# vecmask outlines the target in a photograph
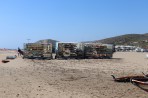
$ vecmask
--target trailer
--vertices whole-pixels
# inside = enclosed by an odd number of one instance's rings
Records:
[[[84,56],[83,48],[83,44],[81,43],[77,43],[65,42],[67,43],[61,42],[57,42],[56,45],[56,54],[55,58],[58,59],[82,59]]]
[[[33,43],[26,43],[28,44],[24,44],[24,53],[23,58],[34,59],[36,58],[41,59],[52,59],[52,44],[47,44]]]

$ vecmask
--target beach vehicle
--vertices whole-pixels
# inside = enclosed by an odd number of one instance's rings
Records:
[[[55,58],[58,59],[80,59],[84,57],[83,48],[83,44],[81,43],[67,42],[57,42],[56,45],[56,54]]]
[[[131,83],[135,85],[143,90],[147,91],[148,93],[148,78],[146,77],[142,78],[133,78],[131,79]]]
[[[144,76],[140,75],[142,76],[135,75],[131,76],[126,76],[117,78],[113,75],[110,75],[113,77],[114,81],[119,82],[128,82],[132,81],[130,80],[134,78],[141,79],[146,78],[148,75]]]
[[[38,58],[39,59],[52,59],[52,44],[47,44],[33,43],[26,43],[28,44],[24,44],[24,51],[23,58],[34,59]]]

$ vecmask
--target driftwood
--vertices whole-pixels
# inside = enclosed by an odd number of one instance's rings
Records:
[[[7,63],[11,61],[8,60],[2,60],[3,63]]]
[[[148,78],[148,74],[146,74],[143,72],[141,73],[145,76],[144,77]]]
[[[148,92],[148,78],[132,78],[131,81],[131,83],[135,85],[145,91]]]
[[[110,75],[113,77],[114,81],[119,82],[130,82],[132,80],[130,79],[136,78],[140,78],[138,79],[142,78],[145,78],[145,76],[136,76],[138,75],[132,76],[128,76],[116,78],[114,75]],[[147,75],[146,74],[146,76],[147,76]]]

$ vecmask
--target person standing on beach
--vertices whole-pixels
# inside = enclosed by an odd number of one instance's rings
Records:
[[[18,50],[18,57],[23,55],[24,53],[19,47]]]
[[[22,55],[20,53],[20,49],[19,47],[17,51],[18,53],[18,57]]]

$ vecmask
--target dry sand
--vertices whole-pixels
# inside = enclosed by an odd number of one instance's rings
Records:
[[[148,98],[148,93],[129,83],[120,83],[114,82],[111,76],[112,74],[118,77],[122,76],[133,75],[142,75],[141,72],[148,73],[148,59],[145,58],[146,53],[126,52],[119,52],[115,53],[113,59],[99,59],[77,60],[33,60],[23,59],[19,57],[5,64],[0,62],[0,98],[56,98]],[[14,52],[4,51],[0,53],[0,60],[5,59],[7,55],[11,56],[17,54]]]

